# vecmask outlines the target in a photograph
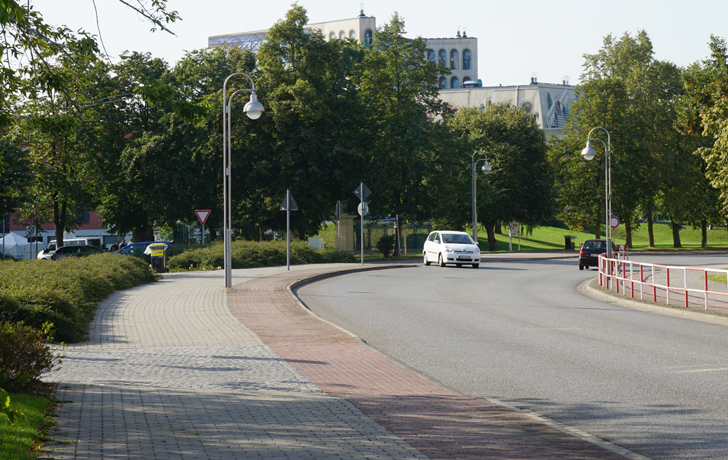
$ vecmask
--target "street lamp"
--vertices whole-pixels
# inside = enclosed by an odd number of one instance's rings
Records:
[[[610,134],[604,127],[595,127],[588,134],[586,147],[581,152],[582,156],[588,161],[592,160],[596,153],[594,149],[591,145],[591,141],[597,141],[603,144],[605,151],[605,218],[606,222],[605,229],[607,244],[607,257],[611,259],[612,255],[611,240],[612,242],[611,217],[612,213],[611,202],[611,143]],[[600,139],[591,137],[592,132],[597,129],[600,129],[606,132],[608,140],[606,144]]]
[[[477,225],[476,184],[476,164],[481,161],[485,161],[481,169],[484,174],[490,173],[491,167],[488,163],[487,157],[483,151],[477,151],[473,153],[471,161],[472,175],[472,209],[473,225],[472,229],[473,233],[473,239],[476,243],[478,242],[477,233]],[[482,159],[475,160],[475,156],[480,153],[484,154]]]
[[[252,120],[258,119],[264,111],[263,105],[257,101],[256,89],[252,78],[244,73],[237,72],[230,75],[226,78],[223,87],[223,188],[223,224],[225,288],[229,290],[232,286],[231,259],[231,230],[232,226],[231,185],[231,120],[232,116],[231,105],[233,97],[238,93],[251,92],[250,100],[244,107],[244,112]],[[241,75],[247,77],[252,88],[235,90],[227,99],[227,84],[231,77]]]

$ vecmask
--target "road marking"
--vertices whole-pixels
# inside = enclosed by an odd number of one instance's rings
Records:
[[[728,371],[728,368],[717,368],[713,369],[702,369],[692,370],[682,371],[679,373],[692,373],[705,372],[724,371]]]

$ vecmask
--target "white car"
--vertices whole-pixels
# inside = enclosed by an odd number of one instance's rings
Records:
[[[458,231],[433,231],[429,235],[424,245],[423,252],[423,258],[425,266],[435,262],[443,268],[447,264],[454,264],[459,267],[465,264],[472,265],[473,268],[478,268],[480,261],[480,250],[477,245],[467,233]]]

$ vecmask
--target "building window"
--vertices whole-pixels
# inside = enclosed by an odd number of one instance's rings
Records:
[[[432,49],[428,49],[427,52],[427,60],[430,61],[434,62],[435,60],[435,51]]]
[[[333,32],[332,31],[329,35],[329,39],[330,41],[335,39],[336,37],[335,33]]]
[[[445,50],[444,49],[440,49],[438,53],[439,63],[445,65],[447,65],[447,54]]]
[[[469,49],[467,49],[463,51],[463,64],[462,69],[465,70],[471,70],[471,61],[472,57],[471,52]]]
[[[353,30],[351,30],[349,34],[351,39],[356,39],[356,32]]]
[[[447,79],[444,77],[440,77],[439,80],[439,89],[446,89],[447,87]]]
[[[451,88],[455,89],[458,88],[459,88],[459,79],[456,77],[452,77],[451,80]]]
[[[531,102],[530,101],[526,101],[522,103],[522,107],[528,115],[529,114],[532,112],[533,108],[533,106]]]
[[[451,50],[450,57],[450,69],[454,70],[458,70],[459,54],[457,50]]]
[[[373,33],[371,29],[366,29],[365,34],[364,43],[365,47],[369,47],[372,44],[373,40]]]

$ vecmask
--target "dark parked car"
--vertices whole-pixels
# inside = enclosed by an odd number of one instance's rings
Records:
[[[51,257],[51,260],[56,260],[67,257],[80,257],[87,256],[93,254],[99,253],[102,251],[100,249],[94,246],[88,245],[71,245],[69,246],[64,246],[56,250]]]
[[[150,244],[159,243],[170,244],[165,242],[157,242],[149,241],[147,242],[143,242],[131,243],[122,248],[116,252],[123,255],[130,255],[139,257],[143,257],[146,249]]]
[[[586,267],[594,267],[598,266],[598,258],[599,254],[607,253],[607,243],[606,239],[592,239],[584,242],[580,249],[579,258],[579,269],[582,270]],[[617,252],[617,248],[612,241],[612,253]]]

